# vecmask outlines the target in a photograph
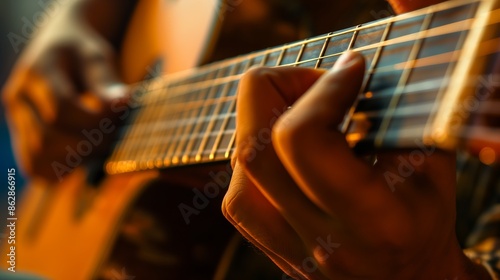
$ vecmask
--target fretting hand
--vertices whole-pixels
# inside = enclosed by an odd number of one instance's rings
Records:
[[[373,166],[354,154],[345,141],[345,136],[337,129],[344,115],[359,91],[365,66],[362,55],[350,53],[341,58],[331,71],[295,68],[261,69],[252,70],[241,81],[238,100],[237,138],[233,179],[223,203],[223,213],[241,233],[265,253],[288,274],[296,278],[319,279],[483,279],[488,279],[483,269],[471,263],[463,254],[455,236],[455,172],[454,155],[438,150],[427,156],[422,164],[414,167],[415,171],[392,190],[384,175],[385,171],[397,174],[402,155],[409,162],[410,151],[397,151],[378,154],[378,162]],[[288,110],[276,120],[275,112],[293,104],[292,108]],[[268,135],[272,129],[272,139]]]

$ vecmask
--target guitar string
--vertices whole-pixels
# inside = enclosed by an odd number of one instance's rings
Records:
[[[397,45],[414,41],[420,35],[427,33],[429,34],[423,38],[428,39],[434,37],[448,35],[463,31],[467,31],[472,30],[468,27],[466,27],[451,29],[445,29],[448,25],[439,27],[414,33],[404,36],[396,38],[380,43],[375,43],[367,46],[351,49],[354,51],[358,52],[377,49],[378,48]],[[221,84],[241,79],[244,74],[237,74],[239,75],[228,76],[211,80],[207,80],[187,85],[173,86],[169,87],[168,76],[163,78],[167,88],[169,89],[169,94],[163,96],[165,101],[178,95],[186,94],[189,92],[184,88],[205,88],[214,83]],[[327,59],[333,57],[339,57],[347,51],[343,51],[341,52],[308,60],[302,61],[298,64],[293,63],[284,65],[275,66],[274,68],[296,66],[310,62],[315,62]],[[490,24],[495,24],[500,22],[500,9],[496,9],[495,19],[491,21]],[[487,42],[488,48],[491,52],[491,46],[498,42],[498,37]],[[409,61],[406,61],[393,66],[400,68],[404,67],[413,62]],[[472,22],[471,18],[463,21],[450,24],[453,25],[460,23],[464,24],[466,23],[470,25]],[[199,70],[208,72],[213,71],[213,69],[198,68]],[[434,64],[427,62],[425,66],[430,66],[435,64],[439,64],[439,62],[435,62]],[[441,56],[447,55],[454,56],[454,52],[443,54]],[[437,57],[441,61],[447,58],[445,57]],[[427,60],[428,62],[435,57],[428,57]],[[214,67],[212,68],[220,69],[224,67]],[[422,59],[417,59],[417,64]],[[144,105],[150,104],[145,101]],[[418,65],[415,67],[423,67]]]
[[[389,104],[383,117],[376,136],[375,141],[375,146],[381,146],[384,140],[384,136],[388,129],[396,110],[399,103],[400,103],[401,97],[407,84],[413,69],[414,63],[420,53],[424,38],[426,35],[432,19],[434,14],[432,6],[427,10],[430,11],[426,15],[421,25],[419,34],[422,36],[417,36],[417,39],[413,41],[413,44],[409,53],[409,59],[410,63],[413,62],[410,67],[405,67],[402,72],[395,90],[391,97]]]
[[[283,58],[284,54],[282,53],[279,60],[281,60]],[[386,45],[389,43],[384,44]],[[322,59],[321,57],[320,59]],[[351,43],[352,45],[352,42]],[[303,46],[302,47],[303,49]],[[298,61],[298,58],[297,59]],[[319,60],[319,59],[318,58],[318,60]]]
[[[198,152],[195,160],[196,160],[198,161],[202,159],[198,156],[198,154],[202,153],[205,148],[209,143],[210,137],[206,136],[202,140],[198,148]],[[220,94],[221,95],[216,98],[223,98],[227,97],[227,94],[229,94],[229,83],[225,83],[227,84],[221,85],[219,86],[222,87]],[[216,120],[214,118],[210,118],[212,119],[208,122],[206,129],[206,134],[210,133],[215,125]],[[222,102],[217,102],[211,115],[219,115],[222,108]],[[231,69],[230,67],[230,73],[232,74],[235,69],[233,66]]]
[[[375,72],[379,74],[403,70],[411,68],[412,69],[424,67],[434,66],[447,63],[456,62],[457,60],[457,50],[445,53],[409,61],[414,66],[408,67],[406,62],[397,64],[394,66],[386,66],[381,68],[377,68],[372,71],[369,70],[367,74],[372,74]],[[206,104],[212,104],[216,102],[224,102],[237,98],[234,96],[227,97],[223,97],[212,99],[195,100],[188,102],[170,102],[169,105],[178,105],[183,104],[183,108],[190,109],[203,106],[202,103],[207,102]],[[498,52],[497,47],[500,43],[500,38],[495,38],[481,44],[479,56],[484,56]],[[373,98],[381,97],[385,95],[377,95]],[[406,86],[414,86],[411,83]],[[176,109],[181,109],[181,107],[177,106]],[[420,84],[416,84],[415,86],[420,86]],[[385,90],[392,90],[389,88]]]
[[[236,63],[242,62],[248,59],[252,59],[254,57],[267,55],[271,53],[275,53],[295,46],[299,46],[314,42],[333,38],[353,32],[376,27],[383,26],[388,23],[394,23],[408,19],[414,19],[426,14],[428,10],[422,10],[396,16],[359,26],[335,33],[330,33],[291,44],[260,51],[247,55],[213,63],[208,65],[203,66],[196,69],[197,75],[203,70],[209,72],[213,70],[212,68],[221,68]],[[436,6],[435,7],[435,13],[449,9],[461,6],[466,6],[485,1],[477,0],[467,0],[463,1],[452,1],[444,2]],[[186,74],[192,74],[193,69],[191,69],[183,72],[171,74],[167,76],[158,78],[161,79],[176,81],[176,79],[180,80],[185,78]],[[497,12],[499,10],[495,10],[490,13]],[[367,48],[373,46],[370,45],[365,47]],[[456,30],[460,32],[464,30]]]
[[[421,104],[399,107],[393,112],[393,117],[415,117],[429,114],[437,111],[437,108],[432,107],[433,102],[429,102]],[[498,109],[500,106],[500,101],[490,100],[481,101],[481,106],[473,111],[472,113],[493,116],[500,116]],[[374,111],[361,112],[355,113],[352,118],[354,120],[361,120],[382,118],[385,114],[384,110],[372,110]],[[207,121],[214,119],[221,120],[228,117],[232,118],[236,117],[236,113],[232,113],[228,115],[221,115],[210,117],[205,117],[205,119],[191,119],[189,120],[191,124]],[[184,135],[179,135],[168,139],[170,140],[161,143],[167,143],[171,140],[173,142],[183,139]],[[187,139],[193,138],[198,139],[207,132],[202,132],[197,134],[195,133],[191,134]],[[174,122],[165,122],[162,124],[172,127],[176,126]],[[210,136],[216,136],[218,132],[212,131]],[[221,133],[227,133],[227,131],[234,131],[235,130],[221,130]],[[137,142],[137,145],[144,145],[144,143]],[[165,140],[165,136],[158,136],[161,138]]]

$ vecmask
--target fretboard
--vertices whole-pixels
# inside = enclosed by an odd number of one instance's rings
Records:
[[[366,59],[366,75],[362,90],[354,105],[347,113],[344,121],[340,128],[351,145],[366,148],[409,147],[421,144],[435,144],[449,136],[445,128],[456,114],[449,108],[463,98],[462,88],[468,87],[470,70],[476,57],[496,51],[487,48],[499,46],[496,36],[485,42],[485,29],[497,23],[498,14],[494,0],[457,0],[444,3],[411,13],[389,18],[278,47],[265,50],[207,65],[181,73],[146,81],[138,86],[133,97],[133,114],[125,125],[111,157],[106,166],[107,172],[113,174],[133,171],[224,160],[230,158],[235,148],[236,102],[238,83],[243,74],[252,66],[285,67],[307,67],[329,69],[344,52],[352,50],[362,53]],[[278,117],[286,108],[277,108],[275,113]]]

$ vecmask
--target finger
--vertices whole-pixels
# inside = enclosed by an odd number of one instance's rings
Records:
[[[250,71],[242,78],[239,90],[237,109],[238,114],[237,121],[237,137],[236,142],[238,162],[266,198],[287,220],[294,227],[301,227],[307,223],[312,227],[325,222],[318,208],[308,200],[287,173],[277,156],[271,143],[271,131],[275,121],[283,111],[314,83],[323,72],[314,69],[292,68],[281,68],[277,69],[259,68]]]
[[[230,186],[224,198],[222,205],[222,210],[224,215],[242,234],[246,238],[266,254],[283,270],[289,272],[294,270],[292,265],[300,264],[306,256],[302,241],[297,235],[294,230],[281,215],[267,200],[254,185],[245,175],[239,164],[236,164],[233,173]],[[281,256],[287,256],[288,261],[285,261]],[[275,236],[279,236],[278,240]]]
[[[366,163],[355,156],[345,140],[345,136],[337,130],[347,110],[352,104],[359,92],[363,77],[365,67],[364,60],[360,54],[350,52],[344,55],[330,72],[321,77],[318,81],[277,123],[274,130],[274,144],[280,158],[290,173],[306,195],[324,210],[333,215],[337,212],[332,210],[332,205],[336,207],[346,207],[345,203],[364,203],[368,205],[381,202],[373,199],[374,192],[379,192],[380,188],[373,188],[374,183],[378,182],[376,174]]]

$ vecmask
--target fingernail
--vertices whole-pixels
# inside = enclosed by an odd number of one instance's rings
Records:
[[[337,61],[331,71],[335,71],[343,69],[348,68],[356,63],[360,59],[360,55],[352,51],[348,51],[343,54],[340,57]]]

